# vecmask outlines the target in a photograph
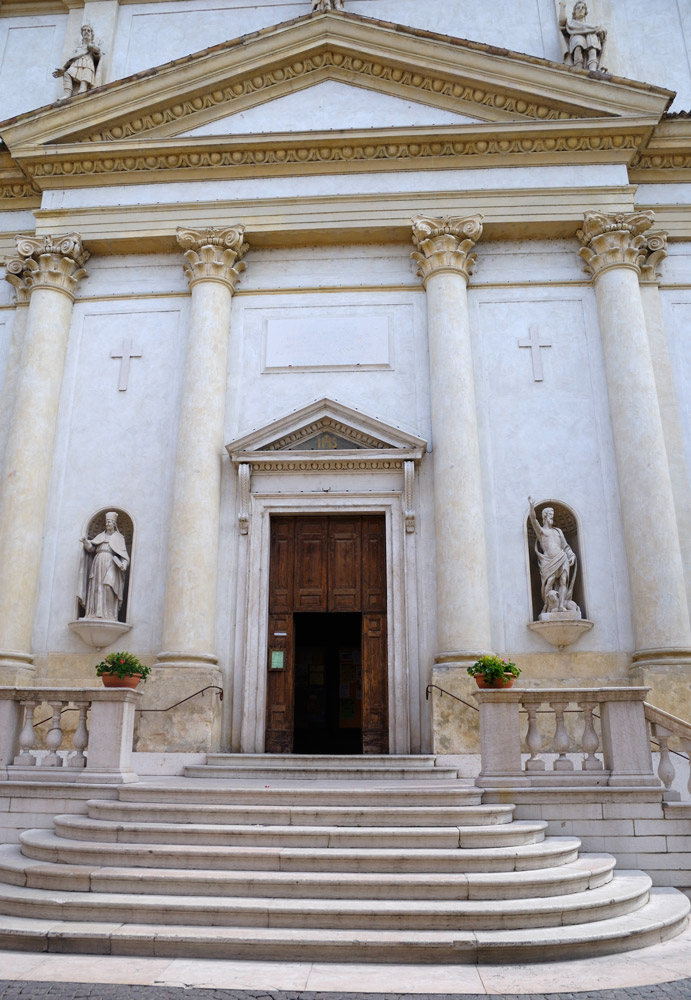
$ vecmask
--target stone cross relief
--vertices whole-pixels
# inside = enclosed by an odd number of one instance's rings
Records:
[[[141,358],[142,354],[140,350],[132,347],[132,338],[125,338],[119,352],[115,351],[111,351],[111,359],[120,359],[118,391],[126,391],[128,387],[128,383],[130,364],[131,358]]]
[[[520,339],[517,341],[519,348],[527,348],[531,350],[534,381],[539,382],[543,381],[544,377],[540,349],[551,348],[552,344],[541,340],[539,332],[535,327],[531,327],[529,339]]]

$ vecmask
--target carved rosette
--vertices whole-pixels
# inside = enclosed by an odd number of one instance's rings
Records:
[[[18,281],[30,292],[39,287],[57,290],[74,299],[78,282],[87,275],[84,265],[91,255],[83,246],[81,236],[75,232],[57,238],[52,236],[38,237],[18,235],[15,240],[19,257],[9,263],[7,279],[19,289]]]
[[[468,281],[477,258],[471,251],[482,234],[482,216],[477,215],[464,218],[449,218],[433,219],[418,217],[413,222],[413,242],[417,249],[410,255],[418,264],[418,273],[425,285],[431,275],[444,271],[459,272]]]
[[[208,228],[201,230],[177,228],[177,241],[185,251],[185,260],[184,271],[191,288],[197,281],[217,281],[227,285],[233,293],[238,281],[246,266],[242,259],[249,249],[249,244],[244,241],[245,226],[240,225],[221,229]]]
[[[628,267],[633,269],[640,275],[649,252],[645,232],[654,223],[654,214],[649,211],[636,213],[622,213],[611,215],[595,212],[585,212],[583,228],[576,234],[583,245],[579,253],[586,263],[586,271],[596,278],[605,271],[613,267]]]

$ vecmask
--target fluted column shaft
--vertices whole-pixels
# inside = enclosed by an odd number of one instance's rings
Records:
[[[10,429],[6,441],[4,466],[0,492],[0,673],[8,683],[12,681],[12,672],[24,669],[31,663],[31,638],[47,507],[54,441],[65,356],[68,342],[75,291],[80,278],[86,274],[82,266],[88,258],[76,233],[59,239],[17,237],[18,259],[11,263],[11,274],[20,275],[31,293]]]
[[[418,249],[413,255],[426,288],[430,369],[431,412],[434,466],[434,499],[436,552],[438,663],[471,660],[491,648],[488,577],[483,514],[484,510],[466,285],[475,256],[469,253],[482,232],[480,216],[463,219],[416,219],[413,228],[413,241]]]
[[[178,241],[185,250],[185,271],[191,286],[191,315],[179,426],[163,628],[163,650],[157,658],[168,665],[215,664],[215,623],[221,479],[228,353],[232,296],[238,279],[245,266],[241,259],[248,248],[242,239],[244,227],[234,227],[226,230],[178,230]]]
[[[587,212],[583,229],[578,234],[583,246],[580,252],[594,278],[603,348],[628,563],[636,650],[633,660],[639,663],[652,663],[691,656],[691,632],[676,514],[646,323],[639,284],[641,270],[651,249],[644,234],[654,220],[651,212],[612,216]]]

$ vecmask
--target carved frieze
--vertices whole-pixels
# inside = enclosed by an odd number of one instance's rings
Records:
[[[641,266],[645,264],[648,251],[645,233],[654,223],[654,213],[648,212],[607,214],[596,212],[585,212],[583,228],[576,233],[582,245],[579,254],[586,263],[586,271],[595,277],[611,267],[629,267],[641,274]]]
[[[418,265],[418,274],[426,284],[430,276],[441,271],[452,271],[459,272],[468,280],[477,257],[470,252],[482,235],[482,216],[477,215],[464,218],[450,218],[432,219],[419,217],[413,221],[413,242],[417,249],[411,255]]]
[[[19,258],[13,264],[13,274],[17,275],[21,274],[21,280],[30,291],[38,287],[52,288],[62,292],[73,298],[80,279],[88,275],[83,266],[90,257],[90,253],[83,246],[80,234],[73,233],[58,237],[49,236],[37,237],[20,235],[15,238]],[[23,265],[20,270],[20,261]]]
[[[228,286],[233,293],[238,281],[246,266],[242,259],[249,249],[249,244],[244,241],[244,226],[237,226],[216,229],[210,228],[200,230],[177,228],[177,241],[185,251],[185,260],[184,271],[191,288],[197,281],[218,281]]]

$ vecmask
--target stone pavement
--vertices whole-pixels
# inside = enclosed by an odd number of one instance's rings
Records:
[[[228,990],[211,988],[192,989],[150,986],[127,986],[111,984],[96,984],[0,981],[0,1000],[39,1000],[44,997],[50,1000],[381,1000],[382,996],[389,1000],[412,996],[405,993],[381,994],[265,991]],[[569,993],[493,994],[498,1000],[665,1000],[686,1000],[691,997],[691,978],[681,981],[634,988]],[[451,995],[463,1000],[483,1000],[488,994],[416,994],[416,1000],[448,1000]]]

